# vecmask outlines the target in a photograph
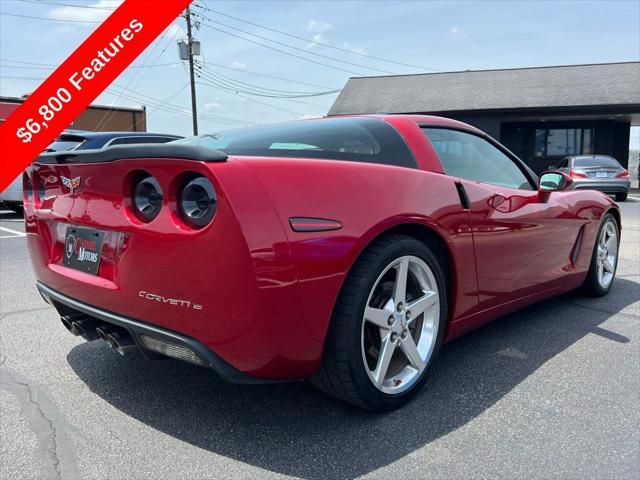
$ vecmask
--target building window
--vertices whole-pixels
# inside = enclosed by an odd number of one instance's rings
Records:
[[[593,129],[582,129],[578,128],[564,129],[537,129],[535,133],[535,157],[556,156],[561,156],[581,154],[590,154],[594,152],[593,143]]]

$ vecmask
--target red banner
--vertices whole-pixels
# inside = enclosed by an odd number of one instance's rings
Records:
[[[66,61],[51,74],[0,127],[0,191],[4,190],[55,138],[65,128],[144,51],[149,44],[190,4],[191,0],[125,0],[69,57]]]

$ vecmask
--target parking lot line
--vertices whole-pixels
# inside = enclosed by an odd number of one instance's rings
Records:
[[[6,235],[0,236],[0,239],[16,238],[21,237],[25,237],[26,233],[11,229],[6,227],[1,227],[0,225],[0,230],[10,234],[11,235]]]

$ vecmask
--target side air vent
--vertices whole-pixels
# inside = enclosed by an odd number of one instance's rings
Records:
[[[459,182],[456,182],[455,184],[462,208],[468,210],[471,208],[470,202],[465,189],[463,185]]]
[[[570,260],[571,260],[572,266],[576,264],[582,247],[585,228],[583,224],[580,229],[577,236],[576,240],[572,249]]]
[[[298,232],[314,232],[338,230],[342,228],[341,222],[334,220],[317,218],[301,217],[291,217],[289,220],[292,230]]]

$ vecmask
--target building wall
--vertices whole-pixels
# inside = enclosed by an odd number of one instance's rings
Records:
[[[537,129],[565,129],[578,128],[593,129],[594,135],[594,153],[612,156],[618,160],[623,167],[628,168],[630,127],[630,122],[622,122],[610,120],[541,121],[534,118],[530,120],[517,122],[509,121],[509,115],[469,115],[457,113],[455,114],[440,114],[475,126],[497,140],[525,162],[538,174],[556,165],[565,156],[535,156],[535,137]]]
[[[472,125],[486,133],[498,141],[500,140],[502,118],[496,116],[452,115],[441,115]]]
[[[146,116],[144,111],[126,110],[111,110],[107,108],[99,107],[89,107],[76,118],[73,123],[72,128],[81,130],[100,131],[146,131]]]
[[[93,131],[135,131],[146,132],[146,109],[130,109],[114,108],[92,105],[81,113],[68,128]],[[23,99],[8,97],[0,98],[0,124],[21,105]]]
[[[628,168],[628,151],[629,145],[630,123],[607,121],[586,121],[558,122],[545,122],[503,123],[501,127],[500,141],[508,148],[528,164],[538,174],[558,164],[565,155],[549,156],[535,156],[535,137],[537,129],[593,129],[594,134],[593,153],[612,156],[618,160],[623,167]]]

